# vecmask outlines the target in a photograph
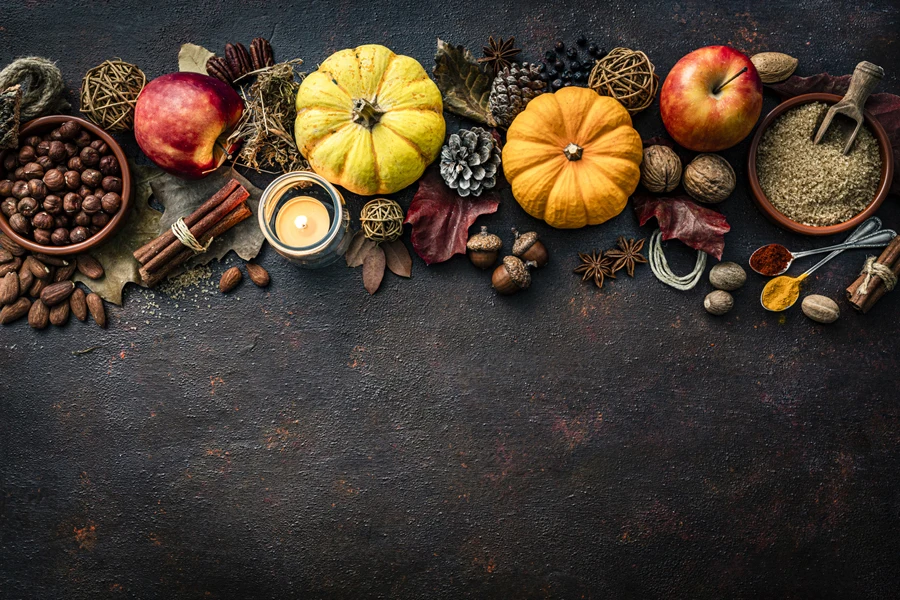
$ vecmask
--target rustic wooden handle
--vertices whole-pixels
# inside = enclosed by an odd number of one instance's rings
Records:
[[[857,107],[861,112],[869,96],[884,75],[883,68],[867,61],[861,61],[856,67],[852,76],[848,91],[844,97],[843,101]]]

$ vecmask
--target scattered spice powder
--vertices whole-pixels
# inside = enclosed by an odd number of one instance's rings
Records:
[[[882,162],[877,141],[866,126],[862,127],[848,156],[842,153],[846,132],[834,122],[820,144],[813,144],[812,139],[828,108],[825,103],[815,102],[793,108],[776,119],[763,136],[757,152],[757,169],[760,185],[765,195],[778,211],[794,221],[811,226],[827,226],[847,221],[864,210],[874,198],[880,179]]]

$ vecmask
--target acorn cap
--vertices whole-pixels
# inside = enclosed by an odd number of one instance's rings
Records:
[[[531,276],[527,266],[518,257],[512,256],[507,256],[503,258],[503,264],[509,275],[511,280],[518,286],[523,289],[528,288],[531,282]]]
[[[538,241],[538,234],[534,231],[521,234],[514,230],[516,237],[513,246],[512,251],[515,256],[520,256],[526,252]]]
[[[467,249],[471,251],[482,252],[495,252],[500,250],[502,246],[502,240],[496,235],[488,233],[487,226],[481,226],[481,232],[471,237],[466,244]]]

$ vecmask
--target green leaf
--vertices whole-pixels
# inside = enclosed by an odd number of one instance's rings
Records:
[[[492,116],[489,106],[489,98],[492,81],[481,69],[472,53],[462,45],[454,46],[438,38],[433,73],[439,88],[444,98],[444,106],[446,110],[489,126],[496,128],[497,124]]]
[[[206,63],[210,57],[216,56],[214,53],[201,46],[189,43],[182,45],[178,55],[179,72],[194,72],[206,75]]]

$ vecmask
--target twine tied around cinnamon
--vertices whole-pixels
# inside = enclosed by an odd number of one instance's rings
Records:
[[[889,267],[876,261],[874,256],[868,257],[860,274],[866,276],[859,290],[859,295],[863,296],[868,294],[869,290],[869,284],[873,276],[879,277],[882,281],[886,290],[891,291],[895,288],[898,282],[898,278]]]
[[[211,237],[205,245],[199,243],[190,231],[183,218],[179,218],[171,225],[171,231],[180,242],[197,254],[205,252],[212,243],[214,238]]]
[[[145,74],[136,66],[120,60],[107,60],[87,72],[83,78],[80,99],[82,112],[93,122],[111,132],[123,132],[133,128],[134,109],[138,96],[146,83]]]
[[[364,205],[360,215],[362,230],[366,238],[377,243],[396,241],[402,234],[404,217],[402,208],[395,201],[385,198],[377,198]]]
[[[589,87],[600,95],[609,96],[617,100],[633,115],[649,107],[655,98],[659,85],[659,78],[652,63],[644,52],[618,47],[596,62],[590,74]]]

